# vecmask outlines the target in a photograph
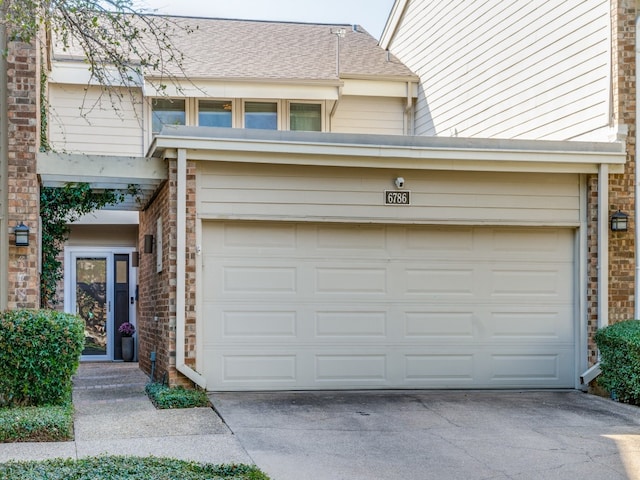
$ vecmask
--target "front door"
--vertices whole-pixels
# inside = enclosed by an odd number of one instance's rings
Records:
[[[78,314],[85,321],[85,343],[81,360],[122,360],[121,336],[117,329],[125,322],[134,322],[135,310],[135,301],[131,289],[132,272],[130,266],[130,252],[107,250],[82,250],[73,248],[66,251],[65,274],[65,311]]]

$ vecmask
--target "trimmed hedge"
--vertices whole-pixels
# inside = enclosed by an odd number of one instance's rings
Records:
[[[0,443],[17,442],[44,442],[65,441],[73,438],[73,409],[72,404],[59,406],[21,407],[0,409]]]
[[[0,480],[45,480],[92,480],[96,479],[105,480],[157,480],[162,479],[199,480],[203,479],[218,480],[270,480],[258,467],[241,464],[233,464],[213,465],[165,458],[149,457],[115,456],[101,456],[84,458],[79,460],[67,459],[56,459],[40,461],[0,463]]]
[[[63,405],[70,402],[72,389],[72,376],[76,371],[84,344],[84,322],[79,316],[51,310],[15,310],[2,312],[0,316],[0,407]]]
[[[640,404],[640,320],[629,320],[610,325],[596,332],[595,339],[601,355],[600,365],[602,373],[598,379],[598,383],[620,401],[633,404]]]

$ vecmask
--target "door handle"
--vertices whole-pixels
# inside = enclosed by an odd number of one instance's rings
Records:
[[[132,295],[130,298],[130,304],[133,305],[134,305],[135,301],[135,299]]]

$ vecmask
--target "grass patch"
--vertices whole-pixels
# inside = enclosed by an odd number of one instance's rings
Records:
[[[181,386],[171,388],[165,385],[158,383],[150,383],[145,386],[145,391],[156,408],[161,409],[186,408],[199,407],[206,407],[210,406],[209,400],[204,391],[199,390],[187,389]]]
[[[61,406],[19,407],[0,409],[0,442],[4,443],[15,442],[36,442],[65,441],[73,438],[73,407],[71,403]]]
[[[107,480],[250,480],[270,480],[267,476],[256,467],[242,464],[212,465],[165,458],[151,457],[111,456],[88,457],[80,460],[64,459],[57,459],[41,461],[19,462],[11,462],[0,464],[0,480],[18,479],[25,480],[92,480],[96,479]]]

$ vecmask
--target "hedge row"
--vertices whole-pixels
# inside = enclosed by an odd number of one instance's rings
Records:
[[[71,377],[76,371],[84,344],[84,324],[81,318],[70,314],[49,310],[15,310],[2,312],[0,316],[0,407],[63,405],[70,401],[72,389]]]
[[[597,331],[595,339],[601,355],[600,365],[602,373],[598,380],[599,384],[610,392],[612,396],[625,403],[640,404],[640,320],[629,320],[610,325]]]

